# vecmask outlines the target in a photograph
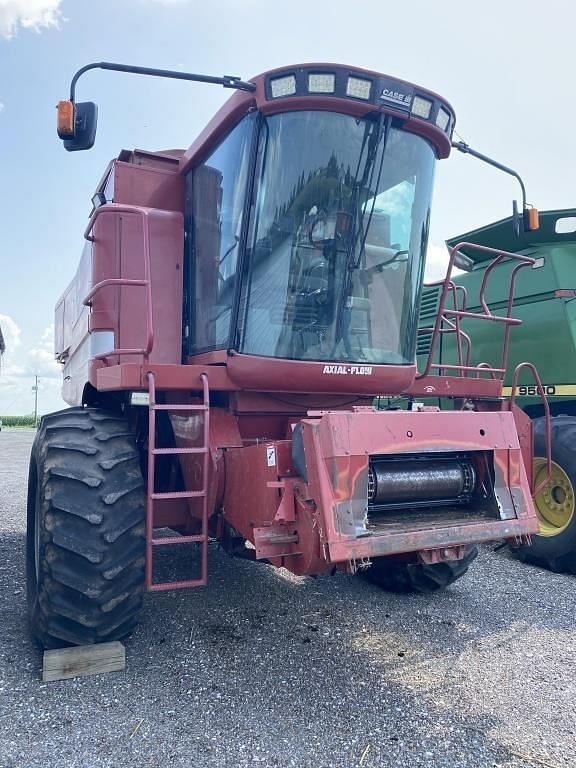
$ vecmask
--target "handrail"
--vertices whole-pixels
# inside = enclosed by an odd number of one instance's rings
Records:
[[[444,316],[441,323],[440,332],[441,334],[446,331],[455,333],[456,344],[458,355],[458,360],[460,365],[464,365],[461,337],[460,319],[457,315],[453,321]],[[463,301],[462,306],[459,306],[458,301],[458,292],[456,284],[450,279],[448,287],[452,295],[452,299],[455,310],[466,310],[466,293],[464,288]],[[444,324],[448,324],[448,329],[443,328]],[[465,363],[469,365],[469,360]],[[459,375],[463,375],[462,371]]]
[[[511,316],[513,306],[516,275],[521,268],[534,264],[534,258],[466,242],[460,242],[449,249],[450,255],[445,281],[437,281],[435,285],[442,285],[436,318],[432,333],[426,366],[422,372],[417,373],[416,380],[427,377],[433,367],[450,368],[464,374],[476,368],[468,366],[435,365],[433,361],[438,339],[442,331],[442,324],[450,315],[458,329],[463,318],[503,323],[505,327],[500,368],[491,368],[491,370],[504,375],[508,359],[510,330],[513,325],[519,325],[522,321]],[[463,294],[462,309],[458,309],[454,284],[451,278],[456,255],[463,247],[494,255],[495,257],[485,270],[479,293],[479,302],[483,312],[481,313],[466,311],[467,294]],[[485,295],[488,279],[497,265],[505,260],[521,262],[514,267],[510,277],[506,316],[494,315],[487,306]],[[447,294],[452,291],[454,295],[454,310],[446,306]],[[456,330],[457,337],[461,331]]]
[[[459,291],[462,293],[462,304],[460,308],[461,310],[465,310],[467,308],[468,292],[465,286],[452,283],[454,287],[455,297]]]
[[[498,372],[498,369],[494,369],[489,363],[485,362],[479,362],[476,367],[478,371],[476,378],[481,378],[479,374],[481,370],[486,370],[489,372],[492,379],[496,381],[495,373]]]
[[[488,373],[499,373],[504,374],[506,369],[500,368],[494,368],[485,363],[480,364],[476,366],[468,366],[459,364],[439,363],[435,364],[431,364],[430,368],[439,369],[448,369],[472,373],[476,373],[477,374],[475,378],[479,378],[478,373],[484,370]]]
[[[445,308],[444,312],[455,317],[462,318],[466,318],[484,320],[488,320],[492,322],[501,322],[510,325],[518,325],[523,323],[520,319],[513,318],[506,316],[502,316],[490,314],[481,314],[468,311],[464,311]]]
[[[532,493],[533,497],[537,496],[549,482],[552,474],[551,443],[551,417],[549,405],[540,377],[536,368],[531,362],[522,362],[516,366],[513,376],[509,404],[511,411],[515,403],[519,374],[522,369],[526,368],[530,370],[536,383],[538,391],[544,406],[545,416],[545,430],[547,473],[545,479],[541,481],[537,488],[533,488]]]
[[[452,321],[447,316],[443,316],[439,331],[440,334],[456,334],[456,343],[458,354],[458,366],[470,365],[472,342],[470,336],[464,332],[460,326],[459,318],[457,317]],[[448,288],[452,295],[452,299],[455,310],[465,310],[467,301],[467,292],[464,286],[457,285],[451,280],[448,281]],[[419,327],[416,334],[433,333],[430,327]],[[466,356],[464,360],[462,345],[462,338],[466,343]],[[446,366],[432,364],[431,368],[441,369]],[[426,285],[429,287],[442,284],[443,281]],[[459,305],[458,298],[460,292],[462,295],[462,301]],[[464,371],[459,371],[459,376],[465,376]]]
[[[154,333],[152,303],[151,272],[150,253],[149,210],[139,206],[112,203],[108,203],[94,210],[84,233],[84,238],[90,242],[94,243],[96,239],[91,233],[98,218],[103,215],[113,213],[136,214],[142,219],[143,241],[144,279],[114,278],[107,278],[94,285],[82,302],[85,306],[92,307],[92,301],[95,295],[102,289],[109,286],[146,287],[146,347],[133,349],[127,348],[115,348],[110,351],[96,355],[94,359],[104,359],[108,357],[119,355],[143,355],[145,361],[147,361],[154,344]]]
[[[455,317],[454,322],[444,315],[439,332],[441,334],[456,334],[456,341],[458,353],[458,362],[460,366],[469,366],[471,357],[472,341],[469,335],[461,329],[459,317]],[[448,288],[452,295],[455,310],[465,310],[467,305],[467,291],[464,285],[456,285],[452,280],[448,280]],[[419,327],[416,334],[433,333],[431,327]],[[466,354],[464,359],[462,345],[462,340],[466,341]],[[437,285],[441,285],[443,281],[428,284],[424,287],[432,287]],[[431,368],[441,369],[445,366],[432,364]],[[461,303],[457,300],[460,293],[462,297]],[[459,373],[464,377],[464,370]]]
[[[458,357],[459,361],[458,366],[470,366],[470,362],[472,342],[470,336],[458,326],[458,325],[447,318],[444,318],[444,323],[448,326],[439,330],[439,334],[457,334],[458,342]],[[432,364],[430,368],[437,368],[450,367],[449,365],[439,364]],[[466,342],[466,350],[465,357],[463,355],[461,339]],[[432,332],[428,329],[418,329],[418,333],[425,331]]]
[[[457,348],[458,350],[458,358],[460,363],[463,364],[462,339],[462,330],[460,326],[460,318],[455,315],[453,322],[446,317],[444,322],[455,327]],[[459,307],[458,302],[458,291],[454,282],[450,280],[453,297],[454,308],[463,312],[466,308],[466,291],[464,289],[462,306]],[[470,361],[471,342],[468,348],[468,353],[466,365],[469,365]],[[461,376],[465,376],[465,372],[461,372]]]

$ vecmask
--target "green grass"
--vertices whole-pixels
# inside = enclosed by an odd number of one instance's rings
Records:
[[[33,427],[35,426],[33,413],[28,415],[20,416],[0,416],[0,420],[3,427]]]

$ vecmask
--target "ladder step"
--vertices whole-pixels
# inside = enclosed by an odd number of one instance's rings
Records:
[[[152,592],[164,591],[172,589],[179,589],[196,587],[201,586],[206,586],[207,583],[205,579],[200,578],[200,579],[181,581],[158,583],[153,584],[148,587],[149,591]]]
[[[152,545],[156,546],[163,545],[171,545],[191,543],[200,543],[205,541],[207,537],[200,535],[181,535],[183,536],[166,537],[151,540]]]
[[[202,374],[202,396],[191,403],[178,403],[156,402],[155,372],[148,372],[149,412],[148,478],[148,487],[146,517],[146,546],[145,579],[147,589],[152,592],[189,588],[206,585],[208,577],[209,517],[209,496],[208,489],[210,462],[209,427],[210,417],[210,400],[207,374]],[[173,500],[179,499],[198,499],[202,514],[200,530],[202,534],[181,536],[175,534],[158,538],[154,536],[154,501]],[[202,475],[200,490],[188,490],[161,492],[155,492],[156,456],[163,455],[181,456],[190,455],[201,455]],[[194,578],[154,583],[154,575],[153,554],[159,546],[179,545],[182,544],[199,544],[199,571]],[[169,411],[193,414],[197,413],[201,423],[203,436],[200,443],[196,442],[196,447],[157,447],[156,411]]]
[[[154,493],[150,494],[150,498],[154,500],[159,499],[171,499],[194,498],[201,498],[206,496],[206,491],[180,491],[178,492],[168,492]]]
[[[196,404],[192,405],[174,404],[154,404],[149,406],[151,410],[165,410],[188,411],[197,411],[201,410],[206,411],[210,408],[208,406],[203,404],[201,405]]]
[[[207,448],[204,447],[200,448],[193,447],[195,448],[156,448],[151,451],[152,454],[157,455],[166,455],[203,454],[207,452]]]

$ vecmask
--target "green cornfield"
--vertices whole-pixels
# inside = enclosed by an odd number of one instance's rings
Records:
[[[0,416],[0,421],[3,427],[34,427],[35,425],[34,414],[28,414],[30,415],[16,416]]]

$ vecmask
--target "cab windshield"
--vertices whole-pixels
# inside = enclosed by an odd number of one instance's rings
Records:
[[[240,351],[249,354],[290,359],[362,362],[378,364],[408,364],[414,362],[418,304],[424,262],[435,157],[432,147],[421,137],[403,131],[384,115],[364,120],[335,113],[302,111],[266,117],[260,135],[255,196],[250,225],[240,308]]]

